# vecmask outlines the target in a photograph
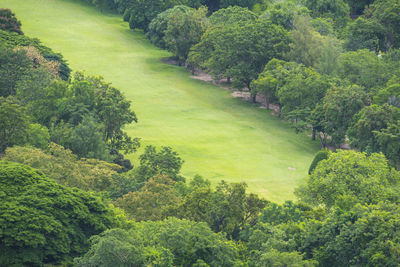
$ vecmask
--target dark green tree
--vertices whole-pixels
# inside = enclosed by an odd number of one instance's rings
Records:
[[[16,17],[14,13],[9,9],[0,8],[0,29],[3,30],[11,32],[15,32],[22,35],[23,33],[21,29],[21,23]]]
[[[29,118],[24,107],[19,105],[18,101],[15,98],[11,97],[6,98],[0,97],[0,153],[4,153],[5,149],[14,145],[22,145],[26,143],[26,137],[28,133],[28,129],[30,124]]]
[[[178,58],[179,64],[186,61],[191,47],[199,42],[201,37],[205,31],[207,27],[206,13],[207,11],[204,7],[197,10],[189,8],[185,6],[175,6],[167,19],[167,27],[165,31],[164,41],[168,50],[172,52],[175,57]]]
[[[75,259],[76,266],[94,266],[103,265],[134,266],[219,266],[240,266],[241,262],[239,258],[238,247],[232,242],[227,240],[223,235],[212,232],[206,224],[172,218],[163,221],[135,223],[131,229],[127,231],[119,229],[115,229],[107,231],[91,239],[92,244],[89,252],[82,257]]]
[[[71,263],[73,257],[82,255],[88,248],[88,238],[93,235],[98,234],[110,227],[118,226],[112,211],[105,206],[100,199],[82,191],[59,185],[51,179],[46,177],[40,172],[25,165],[3,161],[0,161],[0,222],[2,229],[0,236],[0,248],[2,252],[0,256],[0,266],[41,266],[45,264],[58,265]]]
[[[15,94],[15,89],[17,82],[21,80],[24,75],[32,68],[32,63],[26,55],[25,51],[19,50],[15,51],[11,49],[4,48],[0,45],[0,96],[6,97]]]
[[[373,153],[367,156],[367,154],[353,151],[338,151],[340,152],[330,154],[329,158],[320,162],[308,178],[305,186],[296,191],[302,200],[314,205],[323,205],[328,208],[335,206],[335,204],[345,207],[351,207],[357,203],[362,203],[375,204],[384,200],[396,201],[400,200],[398,196],[400,177],[400,173],[391,168],[386,158],[381,154]]]

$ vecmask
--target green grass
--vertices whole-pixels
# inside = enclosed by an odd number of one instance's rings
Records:
[[[188,72],[183,68],[168,65],[160,62],[160,58],[169,56],[169,53],[156,48],[149,43],[143,34],[132,32],[118,15],[102,14],[96,9],[78,1],[62,0],[0,0],[0,7],[11,8],[22,22],[22,29],[27,35],[39,38],[54,50],[63,54],[74,70],[85,70],[90,74],[99,74],[125,93],[132,102],[132,106],[139,118],[139,123],[126,128],[131,136],[141,137],[143,146],[148,144],[170,146],[180,154],[185,161],[182,173],[189,178],[198,173],[215,183],[223,179],[230,182],[243,181],[247,183],[251,192],[256,192],[270,200],[280,201],[293,198],[293,190],[306,175],[310,163],[319,145],[302,134],[296,135],[288,125],[269,114],[269,111],[257,108],[250,104],[231,97],[230,92],[204,82],[191,79]],[[137,160],[138,153],[129,156],[133,161]]]

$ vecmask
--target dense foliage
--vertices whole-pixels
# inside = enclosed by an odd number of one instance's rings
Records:
[[[204,1],[200,0],[85,0],[103,10],[112,10],[122,13],[133,29],[142,29],[154,45],[170,50],[180,63],[194,71],[205,71],[217,80],[225,78],[237,88],[249,91],[254,102],[257,95],[264,97],[267,109],[274,103],[279,117],[291,123],[297,131],[310,131],[313,139],[318,137],[324,150],[318,152],[310,166],[308,176],[295,192],[298,201],[287,201],[282,204],[272,203],[246,191],[246,184],[221,182],[212,186],[209,180],[196,176],[188,180],[180,173],[184,161],[171,147],[146,146],[135,167],[122,154],[136,151],[140,139],[129,137],[124,130],[125,126],[138,121],[130,103],[119,90],[104,81],[102,77],[76,72],[70,77],[70,70],[62,56],[41,44],[39,40],[22,35],[19,22],[10,10],[0,8],[0,185],[0,266],[74,265],[79,266],[397,266],[400,261],[400,208],[400,63],[399,0],[346,0],[263,1],[241,0]],[[338,150],[344,144],[359,151]]]
[[[211,231],[205,223],[200,223],[184,220],[179,220],[175,218],[171,218],[163,221],[135,223],[131,229],[127,231],[119,229],[115,229],[107,231],[98,236],[94,236],[91,240],[92,246],[88,253],[82,257],[75,260],[76,266],[186,266],[240,266],[239,252],[237,247],[234,242],[229,241],[221,234],[217,234]]]
[[[87,249],[89,236],[100,233],[110,227],[117,226],[113,213],[97,198],[85,192],[59,185],[52,179],[45,176],[40,172],[25,165],[4,161],[0,161],[0,223],[1,227],[0,238],[1,249],[0,266],[14,266],[18,265],[31,266],[40,266],[44,264],[58,264],[71,262],[72,258],[83,253]]]

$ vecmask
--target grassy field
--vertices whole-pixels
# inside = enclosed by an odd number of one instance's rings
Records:
[[[237,181],[246,181],[250,191],[258,193],[270,200],[281,202],[286,199],[292,199],[294,187],[306,176],[306,172],[314,154],[318,148],[318,144],[302,134],[296,135],[292,129],[265,110],[231,97],[230,92],[207,83],[189,78],[189,74],[185,69],[161,63],[160,59],[169,56],[168,52],[157,49],[146,40],[143,34],[132,32],[119,16],[103,14],[94,8],[73,0],[0,0],[0,7],[11,8],[22,22],[22,29],[27,35],[40,38],[45,44],[64,55],[74,70],[84,70],[90,74],[99,74],[125,93],[132,102],[132,106],[139,118],[139,123],[126,128],[131,136],[141,137],[143,146],[148,144],[170,146],[180,154],[185,161],[182,173],[188,177],[199,174],[215,183],[223,179],[230,182]],[[137,160],[138,153],[129,156],[133,161]]]

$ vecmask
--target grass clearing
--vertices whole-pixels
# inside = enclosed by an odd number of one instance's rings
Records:
[[[142,147],[148,144],[170,146],[179,153],[185,162],[182,172],[187,177],[199,174],[215,183],[223,179],[230,182],[245,181],[248,185],[249,191],[257,193],[270,200],[281,202],[286,199],[292,199],[294,187],[305,177],[314,154],[318,149],[318,144],[303,134],[295,134],[294,130],[264,109],[255,108],[252,104],[233,98],[229,92],[211,84],[189,78],[190,74],[183,68],[162,63],[161,58],[169,56],[168,52],[158,49],[149,43],[142,33],[132,32],[119,15],[102,14],[95,8],[74,0],[0,0],[0,7],[12,9],[22,22],[22,29],[28,36],[40,38],[44,44],[63,54],[73,70],[84,70],[88,73],[101,75],[124,93],[132,102],[132,106],[139,119],[139,123],[130,126],[126,129],[130,135],[142,138]],[[137,160],[139,152],[128,156],[133,161]]]

